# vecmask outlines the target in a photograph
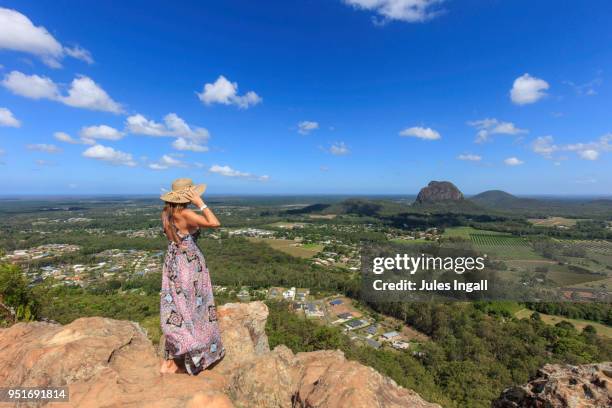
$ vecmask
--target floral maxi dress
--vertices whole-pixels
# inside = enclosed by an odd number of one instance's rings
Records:
[[[165,336],[165,353],[167,359],[184,358],[185,366],[189,374],[195,375],[223,357],[225,351],[222,344],[210,278],[203,254],[196,245],[196,241],[199,235],[199,231],[194,234],[183,235],[179,234],[180,245],[170,240],[164,262],[160,306],[160,318],[162,330]]]

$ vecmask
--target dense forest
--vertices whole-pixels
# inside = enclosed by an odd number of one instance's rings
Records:
[[[389,303],[382,312],[402,316],[404,320],[431,337],[431,341],[423,343],[415,354],[355,346],[336,328],[322,326],[291,313],[285,304],[269,303],[271,312],[267,327],[271,347],[283,343],[295,352],[322,349],[341,349],[347,357],[364,363],[391,377],[401,385],[416,391],[428,400],[437,402],[446,407],[489,407],[492,400],[498,396],[503,389],[511,385],[525,383],[538,368],[547,363],[562,362],[573,364],[611,360],[612,356],[612,344],[609,340],[599,337],[590,325],[580,333],[569,323],[563,322],[554,326],[546,325],[537,318],[519,320],[506,313],[499,313],[499,308],[491,308],[497,312],[488,313],[487,308],[470,303],[457,304]]]
[[[537,302],[527,303],[527,307],[532,310],[542,313],[567,317],[573,319],[580,319],[603,323],[612,327],[612,305],[609,303],[585,303],[567,302],[559,303]]]

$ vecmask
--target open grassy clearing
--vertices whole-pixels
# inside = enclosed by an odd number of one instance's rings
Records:
[[[553,282],[560,287],[582,285],[587,283],[591,283],[599,287],[595,282],[607,279],[606,276],[590,273],[586,270],[583,272],[571,269],[570,265],[561,265],[557,262],[544,259],[538,260],[525,260],[510,260],[504,261],[510,270],[519,272],[524,271],[543,274],[547,279]],[[592,285],[590,288],[594,288]]]
[[[311,244],[302,244],[296,241],[284,239],[266,238],[249,237],[248,240],[252,242],[263,242],[275,249],[293,256],[303,258],[309,258],[315,255],[323,249],[323,245]]]
[[[539,218],[528,219],[529,222],[535,226],[550,227],[556,227],[560,226],[571,227],[576,225],[578,221],[586,221],[586,219],[574,219],[562,217],[546,217],[548,218],[543,218],[537,219]]]
[[[598,289],[602,289],[604,288],[610,292],[612,289],[612,277],[602,279],[582,282],[572,285],[567,285],[575,288]]]
[[[571,323],[576,329],[580,331],[584,329],[587,325],[591,325],[596,329],[598,334],[612,339],[612,327],[600,323],[583,320],[567,318],[562,316],[557,316],[540,313],[543,322],[548,323],[546,324],[554,325],[562,321],[566,321]],[[520,319],[525,318],[529,318],[534,312],[531,310],[524,308],[515,313],[515,317]]]
[[[420,245],[431,244],[434,242],[423,239],[415,239],[411,240],[396,238],[390,240],[391,242],[400,244],[405,245]]]
[[[266,225],[266,227],[274,228],[289,229],[300,228],[304,227],[307,223],[299,222],[290,222],[281,221]]]
[[[333,219],[337,217],[337,214],[324,214],[326,215],[318,214],[309,214],[308,217],[312,219],[327,219],[329,220]]]
[[[583,284],[587,282],[592,282],[598,280],[603,280],[607,277],[594,274],[584,273],[579,273],[570,270],[566,268],[555,268],[547,273],[547,278],[553,281],[561,286],[570,286],[574,285]]]
[[[510,234],[502,233],[494,231],[482,230],[477,229],[470,227],[453,227],[445,229],[442,237],[454,238],[458,238],[471,239],[470,236],[471,234],[502,235],[506,235],[510,236]]]
[[[506,260],[523,260],[527,261],[532,260],[542,260],[542,257],[534,252],[532,248],[528,246],[515,246],[493,245],[475,245],[475,248],[479,251],[493,259]]]
[[[574,248],[581,248],[587,251],[598,253],[606,255],[612,255],[612,242],[604,240],[581,240],[561,239],[557,239],[554,241],[569,249]]]

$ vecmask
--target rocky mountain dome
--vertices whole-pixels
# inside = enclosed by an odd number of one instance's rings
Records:
[[[450,201],[461,201],[465,199],[462,193],[453,183],[446,181],[431,181],[427,186],[421,189],[416,199],[416,203],[423,204]]]
[[[318,407],[341,408],[437,408],[441,406],[423,400],[416,392],[401,387],[373,369],[346,359],[342,352],[328,350],[295,354],[283,345],[270,351],[265,331],[268,309],[263,302],[220,305],[218,314],[227,356],[212,368],[192,377],[184,374],[159,374],[160,357],[142,329],[136,323],[98,317],[80,318],[65,326],[45,322],[21,323],[0,330],[0,383],[4,387],[69,386],[70,403],[53,403],[56,407],[98,407],[221,408],[241,407],[266,408],[313,408]]]

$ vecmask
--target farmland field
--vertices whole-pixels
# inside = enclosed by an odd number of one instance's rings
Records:
[[[453,227],[445,230],[443,236],[449,238],[461,238],[471,241],[475,249],[490,256],[495,259],[512,260],[538,260],[543,259],[535,253],[530,244],[526,239],[509,234],[486,230],[481,230],[470,227]]]
[[[547,278],[555,282],[561,286],[575,286],[588,283],[595,284],[596,281],[605,279],[607,277],[601,275],[586,273],[579,273],[575,271],[570,270],[566,265],[563,266],[555,267],[547,274]]]
[[[612,290],[612,278],[603,278],[605,279],[583,282],[572,285],[570,286],[574,288],[599,289],[604,288],[605,288],[609,291]]]
[[[450,238],[461,238],[470,239],[470,234],[502,235],[506,235],[510,236],[510,234],[506,234],[494,231],[482,230],[477,229],[470,227],[453,227],[445,229],[443,236]]]
[[[473,243],[478,246],[494,246],[517,247],[530,247],[529,243],[523,238],[505,235],[497,235],[489,234],[471,233],[470,237]]]
[[[538,260],[542,258],[535,253],[529,242],[523,238],[510,235],[476,234],[472,233],[470,238],[475,248],[480,251],[487,254],[493,258],[511,260]]]
[[[567,248],[579,248],[596,253],[607,255],[612,255],[612,242],[604,240],[562,240],[558,239],[556,242]]]
[[[301,258],[310,258],[322,250],[324,246],[315,244],[302,244],[292,240],[268,238],[259,238],[251,237],[247,240],[254,242],[263,242],[275,249],[293,256]]]
[[[612,327],[600,323],[583,320],[573,319],[561,316],[557,316],[540,313],[543,322],[548,323],[546,324],[554,325],[562,321],[566,321],[571,323],[577,330],[581,330],[588,325],[595,327],[597,333],[606,337],[612,338]],[[526,309],[520,309],[514,316],[520,319],[528,318],[534,313],[532,310]]]
[[[550,227],[559,227],[557,226],[571,227],[576,225],[578,221],[585,221],[580,219],[574,219],[562,217],[549,217],[547,218],[542,218],[528,219],[529,222],[535,226]]]

